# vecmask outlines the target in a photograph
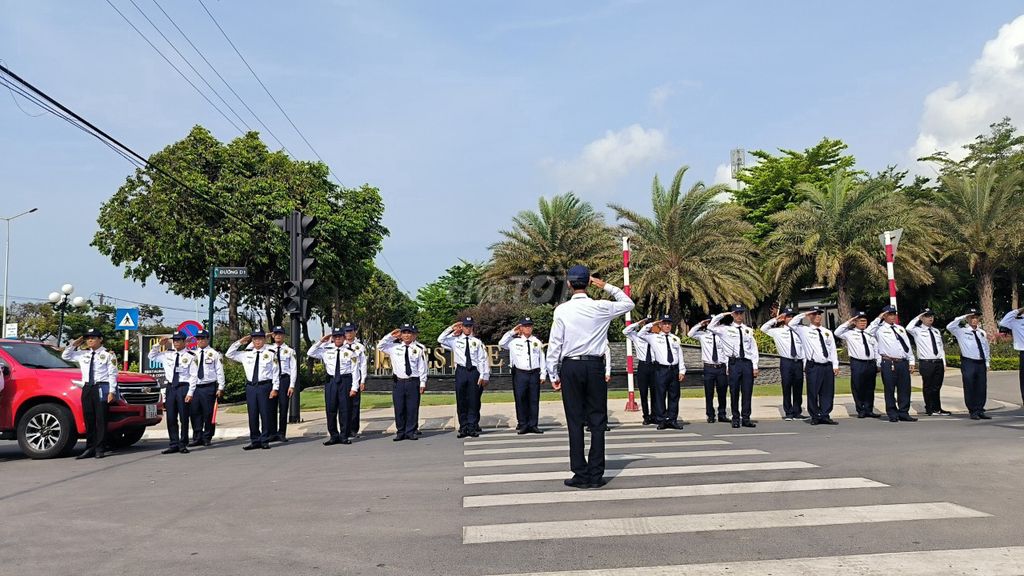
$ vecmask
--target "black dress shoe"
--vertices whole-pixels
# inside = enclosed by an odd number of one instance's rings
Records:
[[[563,481],[564,485],[568,487],[579,488],[586,488],[591,483],[586,479],[582,478],[574,476],[573,478],[567,479]]]
[[[161,454],[168,455],[166,454],[171,454],[180,452],[180,449],[176,447],[172,447],[174,448],[168,448],[162,451]]]
[[[475,431],[471,431],[468,435],[471,437],[475,438],[479,437],[480,433],[479,431],[473,430]]]
[[[809,423],[813,426],[817,426],[817,425],[821,424],[821,420],[816,418],[811,418]]]
[[[524,427],[525,428],[518,428],[516,433],[519,435],[523,435],[527,434],[529,430],[528,429]]]
[[[914,417],[907,415],[909,416],[899,416],[899,420],[903,422],[914,422],[918,421],[918,418]]]
[[[340,443],[340,440],[336,438],[331,438],[324,442],[323,443],[324,446],[329,446],[334,445]]]
[[[401,441],[405,439],[405,436],[403,435],[398,435],[394,437],[393,440],[395,442]]]
[[[275,442],[280,440],[280,436],[275,434],[268,437],[268,442]]]
[[[415,441],[419,439],[419,438],[415,433],[411,435],[408,435],[404,438],[407,440]]]
[[[732,426],[732,428],[740,428],[741,425],[739,420],[733,420],[731,424]]]
[[[803,414],[796,414],[791,417],[795,420],[802,420],[806,418]]]
[[[729,423],[730,421],[727,415],[723,414],[719,414],[717,418],[719,422],[725,423]]]
[[[535,427],[529,427],[528,432],[536,434],[543,434],[544,432],[543,430],[538,427],[534,426]]]
[[[683,430],[683,425],[676,421],[677,422],[671,422],[667,424],[668,427],[674,429],[679,430]]]
[[[280,442],[285,443],[289,442],[291,440],[285,436],[281,436],[279,439]]]
[[[457,438],[463,438],[467,436],[467,433],[461,430],[457,432]]]
[[[949,411],[943,410],[939,409],[941,410],[936,411],[935,414],[940,415],[951,415],[953,414]]]
[[[714,423],[716,422],[716,418],[714,416],[711,416],[707,417],[707,422],[710,423]]]
[[[586,488],[591,489],[598,489],[604,487],[608,482],[608,480],[602,477],[591,481],[586,485]]]
[[[105,457],[107,454],[107,452],[103,450],[97,450],[94,457],[97,459],[101,459]]]
[[[742,426],[748,428],[755,428],[756,424],[749,420],[745,420],[742,422]]]
[[[979,418],[983,420],[991,420],[992,418],[985,413],[983,412],[982,412],[978,414]]]
[[[869,418],[881,418],[882,414],[876,412],[872,412],[865,415]]]
[[[650,416],[644,416],[643,418],[642,425],[650,425],[652,422],[649,417]]]
[[[180,453],[183,454],[187,454],[191,451],[186,447],[182,447],[180,450]]]
[[[95,450],[91,448],[87,448],[84,452],[75,457],[77,458],[75,459],[83,459],[91,457],[95,455]]]
[[[260,448],[264,450],[267,450],[271,448],[271,446],[269,442],[267,442],[261,444]]]
[[[858,419],[863,419],[868,417],[868,415],[864,413],[858,413],[857,416]]]
[[[200,440],[195,440],[187,444],[187,447],[197,447],[203,444],[204,443]]]
[[[896,417],[889,417],[888,420],[890,423],[894,423],[899,422],[899,419]]]
[[[822,425],[823,424],[830,425],[838,425],[838,422],[830,418],[826,418],[821,420]]]
[[[352,443],[351,439],[345,438],[338,443],[346,445],[351,445]]]
[[[211,441],[207,440],[204,440],[201,444],[205,447],[207,447],[211,445]]]
[[[251,443],[242,447],[243,450],[247,451],[259,448],[260,446],[257,444]]]

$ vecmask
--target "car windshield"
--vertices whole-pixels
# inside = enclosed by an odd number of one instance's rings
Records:
[[[63,369],[76,366],[62,359],[59,352],[49,346],[34,343],[2,342],[0,347],[20,364],[28,368],[39,369]]]

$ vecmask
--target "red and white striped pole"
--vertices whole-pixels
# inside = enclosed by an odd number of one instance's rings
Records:
[[[124,347],[124,351],[123,370],[128,372],[129,368],[129,339],[130,331],[125,330]]]
[[[627,369],[628,399],[625,408],[626,411],[635,412],[639,410],[639,407],[635,400],[634,381],[634,358],[632,344],[631,340],[626,339]],[[622,237],[623,255],[623,288],[624,292],[627,296],[631,296],[629,273],[629,261],[630,255],[628,237]],[[625,323],[627,327],[631,324],[631,313],[627,312],[625,316]]]
[[[897,309],[897,290],[894,275],[894,249],[892,241],[892,235],[890,231],[884,231],[884,241],[890,298],[890,305]]]

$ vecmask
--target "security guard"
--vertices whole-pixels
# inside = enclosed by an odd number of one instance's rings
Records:
[[[242,363],[246,377],[246,397],[250,434],[250,443],[242,448],[246,450],[261,449],[270,449],[269,435],[270,423],[272,417],[271,402],[279,396],[280,372],[274,354],[266,345],[266,333],[261,329],[256,329],[249,335],[231,344],[225,355],[228,359]],[[240,349],[251,342],[251,349]]]
[[[83,416],[86,428],[86,450],[75,459],[81,459],[93,456],[103,459],[105,451],[106,424],[109,404],[113,402],[117,394],[117,386],[118,370],[116,364],[116,355],[106,349],[102,344],[103,336],[99,330],[90,328],[80,337],[66,347],[62,354],[64,360],[78,363],[82,373],[82,393],[81,397]],[[85,348],[79,349],[84,342]]]
[[[782,309],[776,317],[770,319],[761,326],[760,330],[773,338],[780,361],[780,373],[783,395],[783,407],[786,421],[803,419],[802,410],[803,384],[804,383],[803,370],[804,353],[802,345],[794,329],[786,324],[796,313],[790,306]]]
[[[192,420],[193,440],[188,447],[202,445],[207,446],[211,444],[214,431],[213,417],[217,398],[222,397],[226,382],[223,367],[221,354],[210,346],[210,333],[204,329],[196,334],[196,347],[192,352],[197,360],[197,384],[190,410]]]
[[[952,413],[942,409],[940,395],[946,364],[944,345],[939,329],[934,327],[934,313],[929,307],[907,324],[907,331],[911,334],[916,345],[919,370],[923,383],[923,393],[926,415],[948,415]]]
[[[700,343],[703,368],[702,375],[704,386],[707,422],[712,423],[716,422],[716,413],[714,405],[714,399],[717,392],[718,401],[717,420],[728,424],[726,395],[728,388],[728,381],[726,363],[727,354],[717,334],[713,331],[706,329],[713,317],[709,317],[692,327],[688,333],[689,338],[697,339]]]
[[[553,389],[561,390],[567,425],[570,451],[570,466],[574,476],[564,481],[565,485],[578,488],[599,488],[608,482],[603,478],[605,467],[605,433],[607,425],[607,383],[602,376],[603,354],[609,326],[613,319],[633,309],[635,304],[622,290],[592,276],[586,266],[576,265],[567,270],[567,282],[573,293],[570,299],[555,308],[548,347],[547,361]],[[591,284],[611,296],[615,301],[594,301],[586,293],[587,286]],[[591,437],[589,457],[584,456],[584,424],[591,425]]]
[[[198,382],[198,362],[194,354],[187,350],[185,333],[178,331],[172,335],[169,343],[166,337],[148,351],[148,359],[152,362],[160,362],[163,366],[166,382],[165,400],[164,404],[170,445],[161,454],[188,453],[190,417],[190,408]],[[162,352],[160,347],[166,347],[170,342],[172,349]]]
[[[298,363],[295,352],[292,348],[285,343],[286,337],[286,330],[281,326],[275,326],[272,330],[272,336],[273,342],[266,347],[274,354],[280,370],[280,380],[281,390],[286,390],[286,393],[279,394],[276,403],[272,403],[271,410],[272,414],[270,424],[270,441],[289,442],[286,434],[289,414],[290,399],[298,382]]]
[[[359,438],[360,422],[360,409],[362,392],[365,392],[367,373],[367,355],[365,347],[357,336],[357,326],[350,322],[343,325],[343,329],[345,336],[344,347],[351,351],[355,358],[356,369],[353,376],[354,383],[358,383],[356,395],[351,397],[350,420],[348,431],[349,438]]]
[[[673,322],[670,315],[662,315],[658,322],[658,332],[653,332],[651,323],[645,323],[639,331],[639,336],[646,341],[655,361],[655,394],[656,410],[655,417],[658,418],[658,430],[670,429],[682,430],[683,426],[678,421],[680,390],[680,384],[685,376],[685,365],[682,358],[681,341],[672,331]],[[661,411],[660,418],[657,411]]]
[[[1022,401],[1024,403],[1024,306],[1015,310],[1011,310],[1000,320],[999,325],[1011,331],[1013,336],[1014,348],[1019,354],[1019,382]]]
[[[393,373],[394,387],[392,393],[396,424],[396,435],[392,441],[416,440],[420,399],[425,390],[427,379],[427,359],[422,346],[415,343],[415,336],[418,332],[417,326],[407,323],[382,338],[377,346],[377,350],[388,355]]]
[[[654,387],[654,361],[646,341],[637,334],[636,328],[651,319],[649,317],[624,328],[623,333],[632,342],[634,350],[634,357],[636,361],[635,382],[640,394],[640,401],[643,417],[643,425],[649,425],[656,422],[652,416],[652,411]]]
[[[490,374],[489,360],[486,348],[480,340],[473,336],[474,321],[472,317],[467,317],[445,329],[438,337],[438,343],[452,352],[456,364],[455,379],[455,387],[458,417],[460,428],[457,437],[462,438],[466,436],[478,437],[481,430],[479,425],[482,393],[489,380]]]
[[[757,425],[751,421],[751,400],[753,389],[753,380],[758,376],[759,353],[753,330],[744,324],[744,317],[747,309],[739,304],[733,304],[728,312],[715,315],[706,329],[715,331],[722,340],[728,355],[728,370],[732,407],[732,428],[746,427],[753,428]],[[722,318],[730,314],[734,320],[730,326],[721,325]],[[742,392],[742,408],[739,407]]]
[[[811,425],[834,425],[838,423],[829,416],[834,405],[835,379],[839,371],[839,364],[835,341],[832,332],[821,326],[824,310],[816,307],[804,313],[797,314],[789,321],[788,326],[795,329],[803,347],[805,368],[807,379],[807,402]],[[803,325],[804,317],[809,320],[810,326]]]
[[[514,396],[517,418],[517,433],[521,435],[529,433],[543,434],[543,431],[538,427],[540,386],[547,380],[547,371],[544,360],[543,342],[533,335],[534,322],[529,316],[521,319],[513,329],[506,332],[499,341],[499,346],[508,350],[513,379]]]
[[[918,419],[909,415],[911,388],[910,376],[914,369],[915,359],[909,340],[909,335],[904,327],[897,324],[897,309],[892,306],[886,306],[866,330],[869,335],[875,337],[878,357],[877,363],[881,371],[886,403],[886,412],[890,422],[914,422]]]
[[[987,420],[992,418],[985,413],[985,406],[987,399],[987,372],[990,368],[991,352],[986,332],[980,326],[980,313],[975,309],[970,309],[968,313],[957,317],[947,325],[947,330],[956,337],[961,351],[961,369],[965,403],[972,420]]]
[[[858,418],[878,418],[882,415],[874,411],[874,397],[876,386],[876,378],[879,370],[878,365],[878,356],[875,346],[875,336],[869,337],[866,331],[868,323],[868,315],[863,312],[857,312],[847,322],[837,327],[834,333],[836,337],[844,340],[850,358],[851,374],[851,390],[854,400]]]
[[[330,334],[325,336],[307,351],[307,356],[323,361],[328,380],[325,386],[325,406],[329,439],[323,443],[326,447],[337,444],[351,444],[350,435],[352,399],[357,395],[359,383],[356,377],[358,369],[358,360],[352,349],[347,346],[345,341],[346,333],[345,328],[335,328]]]

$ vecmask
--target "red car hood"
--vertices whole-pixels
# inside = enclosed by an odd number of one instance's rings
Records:
[[[118,383],[155,383],[155,379],[148,375],[123,371],[120,371],[118,375]],[[73,380],[82,380],[82,374],[80,370],[71,368],[59,369],[39,370],[39,372],[47,374],[53,374],[63,376]]]

